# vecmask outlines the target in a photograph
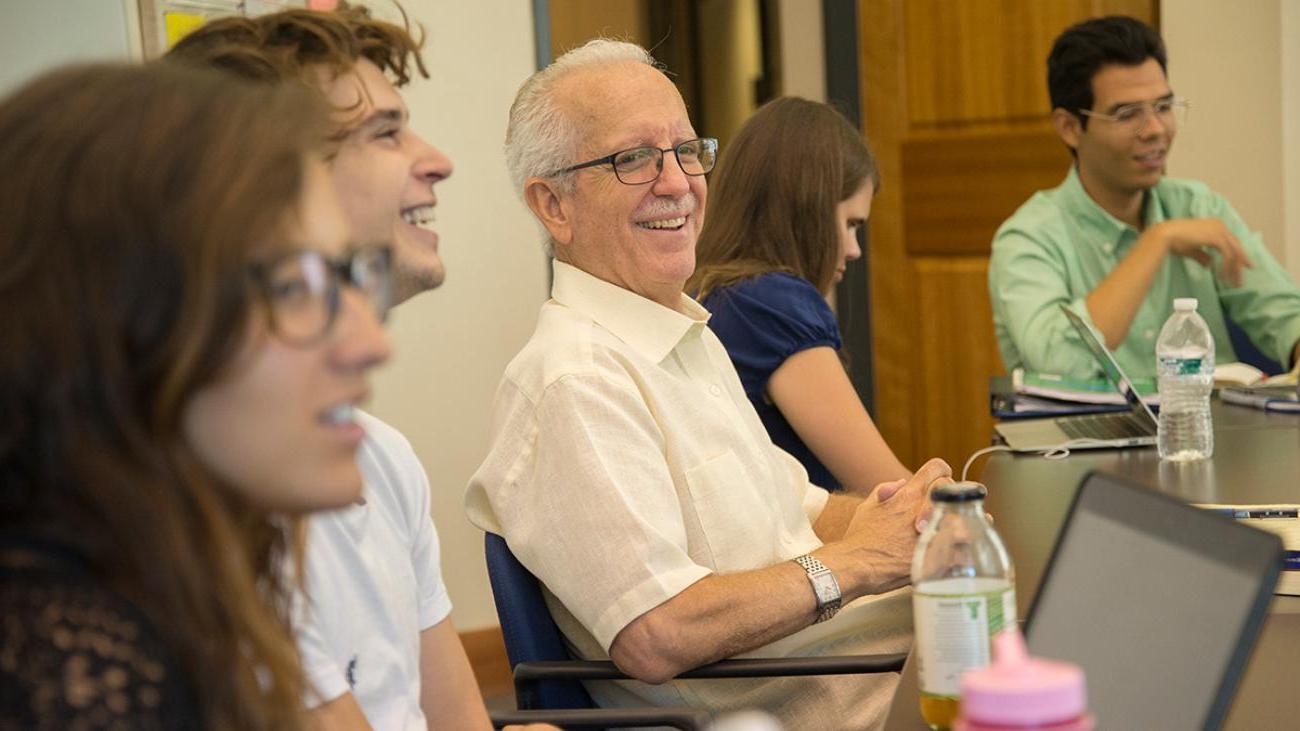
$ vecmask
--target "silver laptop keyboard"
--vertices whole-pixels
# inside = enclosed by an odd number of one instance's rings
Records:
[[[1148,436],[1152,434],[1148,425],[1130,412],[1123,413],[1108,413],[1055,419],[1055,423],[1071,438],[1086,438],[1102,440],[1124,439]]]

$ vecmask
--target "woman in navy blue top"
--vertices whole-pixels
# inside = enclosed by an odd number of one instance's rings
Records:
[[[708,215],[697,246],[697,270],[686,287],[713,313],[709,323],[730,354],[745,389],[774,443],[797,458],[806,468],[812,482],[831,490],[846,489],[863,495],[878,484],[911,476],[882,438],[852,386],[840,358],[841,339],[837,321],[826,300],[842,277],[848,262],[861,256],[856,231],[866,223],[879,178],[873,156],[859,133],[837,111],[823,104],[786,96],[766,104],[741,128],[712,176]]]

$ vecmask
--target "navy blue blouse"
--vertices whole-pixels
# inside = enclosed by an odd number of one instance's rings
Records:
[[[793,354],[812,347],[827,346],[839,351],[842,343],[836,318],[824,298],[810,282],[791,274],[775,272],[748,279],[734,285],[712,291],[701,303],[712,313],[708,323],[728,351],[746,393],[775,444],[799,460],[808,472],[811,482],[829,490],[840,490],[840,484],[800,438],[786,419],[766,395],[768,381],[777,368]]]

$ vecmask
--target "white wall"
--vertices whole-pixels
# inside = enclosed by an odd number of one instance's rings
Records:
[[[1300,131],[1300,3],[1295,0],[1250,0],[1242,3],[1219,0],[1162,0],[1161,29],[1168,48],[1170,84],[1178,94],[1191,99],[1190,115],[1176,142],[1169,163],[1170,175],[1201,179],[1227,198],[1252,228],[1261,232],[1269,249],[1294,276],[1300,279]]]
[[[1287,0],[1283,3],[1281,21],[1279,25],[1282,41],[1282,123],[1283,127],[1282,158],[1284,185],[1282,200],[1286,210],[1284,229],[1286,263],[1293,276],[1300,280],[1300,2]]]
[[[778,27],[781,39],[781,75],[783,88],[778,91],[784,95],[798,96],[814,101],[825,102],[826,90],[822,3],[805,0],[777,0]]]
[[[424,25],[428,35],[424,56],[433,79],[416,81],[404,91],[415,130],[450,156],[456,166],[452,178],[438,185],[437,229],[448,274],[445,285],[405,303],[392,314],[391,330],[396,350],[395,359],[378,374],[371,410],[407,435],[425,466],[431,481],[433,516],[441,537],[443,573],[454,605],[453,620],[460,631],[498,624],[484,568],[482,533],[468,523],[462,505],[464,488],[487,450],[491,399],[506,364],[530,336],[538,308],[548,295],[548,272],[537,228],[509,184],[502,149],[509,106],[519,85],[535,69],[531,6],[521,0],[402,0],[408,16]],[[384,3],[371,0],[370,6],[383,10]]]
[[[0,96],[5,95],[39,71],[70,62],[107,60],[124,61],[139,56],[138,19],[135,0],[4,0],[0,9],[3,19],[0,29]]]

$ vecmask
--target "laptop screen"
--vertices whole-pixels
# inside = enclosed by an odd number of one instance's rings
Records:
[[[1089,703],[1100,728],[1212,728],[1222,720],[1260,626],[1277,577],[1282,547],[1275,537],[1106,475],[1091,475],[1081,487],[1031,609],[1025,631],[1032,654],[1071,661],[1084,667]]]
[[[1065,305],[1061,304],[1061,309],[1093,356],[1102,373],[1124,396],[1131,410],[1141,418],[1148,419],[1154,424],[1155,416],[1142,400],[1128,378],[1110,352],[1105,349],[1099,337],[1085,321]],[[1153,350],[1152,358],[1154,361],[1155,355]]]

